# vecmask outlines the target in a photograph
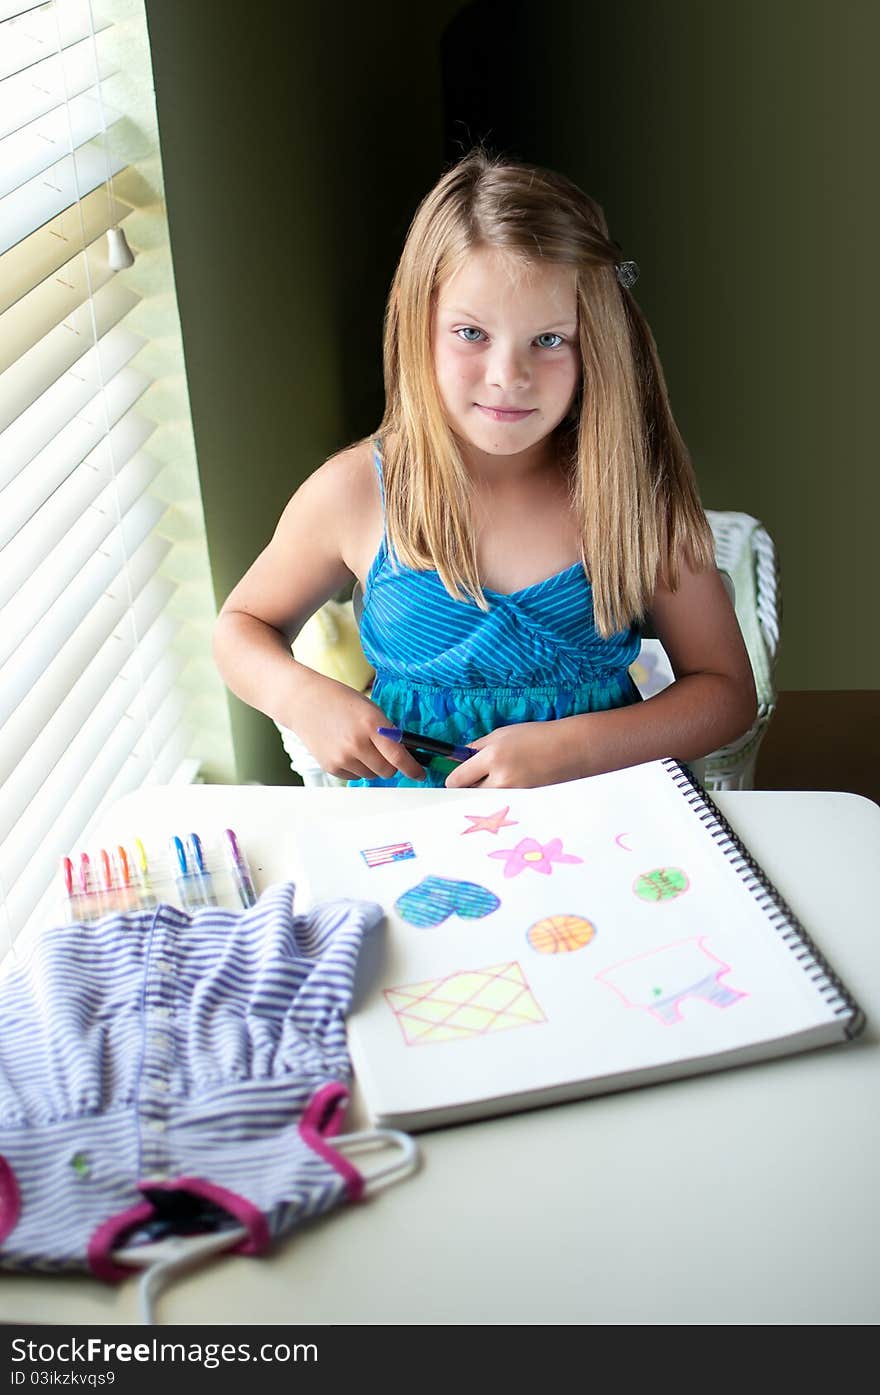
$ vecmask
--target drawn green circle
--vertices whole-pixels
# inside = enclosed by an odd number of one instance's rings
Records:
[[[654,869],[639,876],[633,884],[633,892],[641,899],[651,902],[658,902],[672,900],[684,893],[688,889],[689,883],[688,878],[680,868],[672,867],[663,867]]]

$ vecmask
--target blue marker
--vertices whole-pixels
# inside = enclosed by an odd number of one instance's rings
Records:
[[[174,872],[175,879],[184,909],[192,909],[201,904],[200,889],[196,883],[196,878],[189,870],[183,843],[179,836],[175,835],[169,839],[169,847],[176,865]]]
[[[194,878],[198,883],[201,896],[201,904],[208,906],[216,906],[218,902],[214,892],[212,879],[205,862],[201,841],[195,832],[189,834],[188,842],[194,870]]]
[[[419,753],[442,756],[454,761],[462,762],[479,753],[476,748],[464,745],[458,745],[397,728],[378,727],[378,733],[402,745],[412,754],[418,758]]]

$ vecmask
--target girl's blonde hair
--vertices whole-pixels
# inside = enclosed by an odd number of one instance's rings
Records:
[[[435,568],[450,594],[487,608],[479,578],[470,510],[470,480],[441,404],[433,367],[432,320],[437,290],[476,248],[505,249],[524,262],[540,260],[575,268],[582,378],[572,418],[557,428],[560,450],[570,471],[572,504],[578,520],[583,564],[592,586],[596,625],[605,638],[643,617],[659,580],[675,588],[682,556],[698,570],[713,565],[713,539],[700,500],[688,453],[673,418],[660,362],[651,332],[633,297],[616,278],[621,249],[610,240],[602,209],[564,176],[474,150],[450,169],[422,201],[413,219],[393,281],[386,311],[384,346],[386,408],[381,427],[387,532],[393,555],[414,568]]]

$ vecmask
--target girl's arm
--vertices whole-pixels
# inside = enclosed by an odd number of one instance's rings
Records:
[[[214,654],[219,670],[232,691],[241,699],[295,732],[324,770],[341,778],[391,777],[399,769],[414,779],[424,779],[425,771],[402,746],[378,736],[376,727],[392,725],[383,712],[362,694],[293,660],[290,643],[309,616],[351,580],[354,537],[369,515],[375,483],[369,475],[373,465],[360,447],[353,447],[328,461],[302,485],[287,505],[270,542],[230,594],[220,612],[214,632]]]
[[[658,586],[650,611],[655,630],[668,655],[677,681],[660,693],[632,706],[551,721],[503,727],[472,743],[480,753],[452,771],[446,782],[450,788],[483,783],[488,786],[523,787],[558,782],[616,769],[667,756],[686,761],[705,756],[747,731],[756,717],[757,703],[751,666],[732,604],[717,569],[697,573],[682,565],[678,590]]]

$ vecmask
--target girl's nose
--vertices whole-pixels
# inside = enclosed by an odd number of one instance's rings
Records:
[[[497,343],[493,346],[487,369],[487,382],[505,391],[526,386],[529,380],[529,372],[527,362],[521,351],[514,346]]]

